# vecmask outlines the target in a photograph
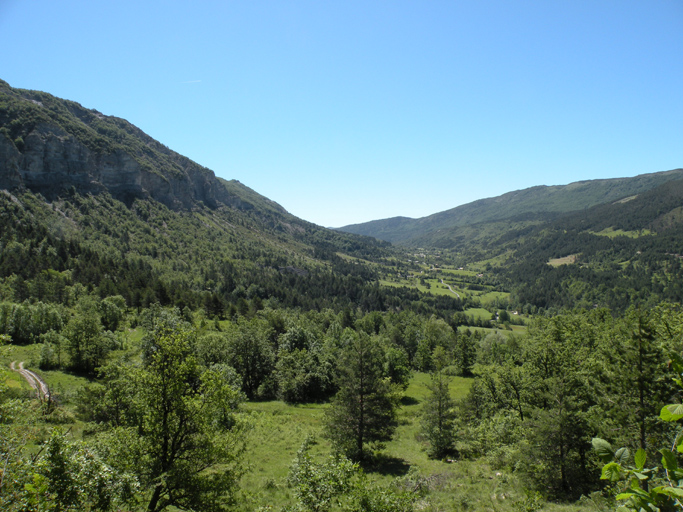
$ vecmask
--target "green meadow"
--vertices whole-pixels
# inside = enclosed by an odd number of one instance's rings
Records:
[[[430,459],[427,454],[427,443],[421,434],[420,418],[422,404],[428,393],[429,375],[420,372],[414,374],[405,393],[399,413],[399,426],[393,439],[363,469],[370,480],[385,485],[392,485],[402,489],[419,487],[426,490],[417,505],[415,510],[432,511],[514,511],[535,510],[532,500],[528,498],[524,482],[513,473],[494,468],[485,460],[462,460],[444,461]],[[321,461],[330,454],[331,446],[322,433],[322,424],[327,404],[289,405],[279,401],[246,403],[243,407],[253,422],[246,458],[249,469],[241,481],[244,495],[243,511],[261,508],[275,510],[295,503],[293,493],[287,482],[288,473],[297,451],[308,435],[316,439],[310,454]],[[460,401],[467,395],[472,379],[453,377],[450,383],[451,396]],[[543,510],[561,512],[576,512],[587,509],[574,505],[544,503]]]
[[[423,373],[415,372],[404,395],[399,413],[399,424],[394,438],[362,468],[370,481],[403,489],[420,488],[422,493],[415,509],[427,511],[474,510],[506,511],[527,510],[521,507],[528,502],[524,484],[515,474],[492,468],[486,460],[460,460],[444,461],[430,459],[427,454],[427,443],[421,434],[420,420],[422,404],[429,391],[430,375]],[[290,405],[280,401],[245,402],[241,408],[251,424],[247,449],[244,456],[246,471],[240,482],[242,494],[238,511],[278,510],[282,507],[294,505],[295,499],[287,478],[298,449],[307,437],[315,439],[311,453],[320,462],[331,454],[330,442],[323,437],[323,421],[327,404],[308,404]],[[87,379],[58,371],[41,371],[34,368],[50,385],[63,402],[61,422],[66,419],[72,434],[79,437],[83,435],[83,425],[75,416],[76,394],[78,389],[87,383]],[[23,347],[13,346],[3,352],[0,359],[5,366],[11,360],[29,361],[39,353],[41,344]],[[460,401],[467,395],[472,379],[452,376],[449,387],[453,398]],[[8,386],[29,392],[30,388],[16,372],[5,372],[5,381]],[[543,510],[573,512],[581,509],[575,506],[545,503]]]

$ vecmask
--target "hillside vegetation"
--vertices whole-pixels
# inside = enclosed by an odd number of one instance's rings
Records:
[[[450,247],[446,241],[449,234],[437,233],[445,231],[455,232],[456,228],[483,224],[495,221],[532,219],[549,220],[560,214],[586,209],[597,205],[615,202],[645,192],[665,183],[683,178],[683,168],[670,171],[640,175],[633,178],[581,181],[562,186],[539,186],[507,193],[497,197],[479,200],[442,212],[418,219],[399,217],[346,226],[338,229],[342,231],[370,236],[395,243],[412,246]]]
[[[460,268],[482,274],[480,284],[494,285],[495,290],[509,293],[509,307],[514,310],[533,312],[550,309],[555,311],[577,307],[607,307],[622,312],[631,305],[650,307],[663,300],[678,302],[683,298],[681,286],[683,245],[682,232],[683,182],[678,171],[672,171],[617,181],[623,186],[614,188],[620,193],[642,187],[653,187],[622,199],[564,213],[530,212],[498,220],[484,221],[431,231],[425,231],[411,239],[407,251],[429,255],[427,268],[439,267],[443,270]],[[610,180],[597,180],[597,189]],[[656,186],[658,180],[669,180]]]

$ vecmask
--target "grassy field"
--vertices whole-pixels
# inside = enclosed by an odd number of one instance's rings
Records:
[[[510,327],[515,334],[526,334],[527,332],[527,328],[526,326],[518,325],[511,325]]]
[[[429,293],[433,295],[446,295],[456,297],[454,293],[450,291],[446,285],[441,283],[439,279],[427,278],[424,280],[429,286],[421,285],[419,278],[412,278],[410,279],[403,279],[399,281],[391,281],[384,279],[379,281],[381,285],[393,287],[401,287],[403,286],[420,290],[418,291]],[[462,296],[466,293],[458,289],[454,286],[451,287]]]
[[[418,276],[420,277],[404,278],[398,280],[380,279],[380,284],[384,286],[395,287],[404,287],[414,288],[422,292],[429,293],[433,295],[443,295],[463,298],[471,296],[480,297],[483,303],[487,304],[499,297],[508,297],[510,293],[492,291],[474,292],[467,289],[468,283],[459,281],[448,276],[434,278],[432,277]],[[421,279],[424,279],[425,284],[421,284]],[[453,292],[448,288],[449,284]],[[441,282],[442,278],[444,282]]]
[[[478,296],[478,297],[482,304],[487,305],[497,300],[507,300],[511,293],[505,292],[491,291],[489,292],[485,292]]]
[[[369,480],[386,485],[396,484],[403,488],[412,488],[418,481],[430,490],[417,504],[416,510],[436,512],[455,511],[486,511],[501,512],[528,509],[518,508],[526,497],[524,486],[514,474],[491,467],[482,461],[460,460],[449,462],[430,459],[427,454],[427,444],[420,432],[420,413],[423,401],[428,394],[429,374],[415,373],[407,390],[399,414],[399,425],[394,438],[376,458],[374,462],[364,467]],[[286,485],[289,468],[301,444],[309,434],[317,439],[310,453],[320,460],[331,452],[330,444],[322,435],[324,412],[328,406],[323,404],[289,405],[274,401],[249,403],[244,406],[254,424],[247,456],[249,471],[242,480],[245,501],[242,511],[271,506],[275,510],[294,503],[292,490]],[[454,377],[450,383],[451,395],[457,399],[465,398],[472,380]],[[561,512],[577,512],[582,509],[573,505],[546,504],[542,510]]]
[[[4,373],[5,383],[15,394],[20,394],[20,396],[30,396],[34,393],[32,389],[21,375],[17,372],[9,371],[10,364],[14,361],[20,362],[24,361],[24,367],[28,369],[36,369],[37,363],[42,345],[29,345],[25,346],[9,345],[0,348],[0,367],[9,370]]]
[[[0,364],[4,367],[9,367],[9,364],[13,361],[24,361],[26,367],[36,366],[39,359],[42,344],[35,344],[31,345],[7,345],[1,348],[0,349]]]
[[[320,404],[298,405],[290,405],[277,401],[271,402],[254,402],[245,404],[243,408],[251,418],[253,425],[250,435],[246,459],[248,470],[241,482],[244,493],[245,503],[244,510],[253,510],[259,506],[293,504],[292,493],[286,484],[290,466],[299,448],[307,436],[312,436],[318,441],[311,451],[312,455],[320,457],[329,451],[329,445],[321,437],[321,429],[325,406]]]
[[[399,425],[393,439],[364,468],[369,480],[382,485],[394,485],[404,489],[411,489],[419,485],[428,490],[416,505],[416,510],[428,512],[463,511],[474,510],[501,512],[539,509],[521,508],[526,495],[523,483],[514,473],[492,467],[483,460],[465,460],[443,461],[430,459],[427,454],[428,445],[421,432],[420,419],[422,405],[429,392],[430,375],[415,372],[404,395],[399,413]],[[238,510],[244,511],[263,510],[278,510],[282,507],[294,504],[294,495],[287,482],[290,467],[298,449],[309,435],[316,439],[310,454],[320,461],[331,453],[330,443],[323,435],[324,414],[329,404],[313,404],[291,405],[278,401],[244,403],[242,408],[252,424],[244,460],[247,470],[241,481],[242,500]],[[73,414],[75,392],[88,381],[84,378],[61,372],[39,372],[49,385],[63,396],[64,418],[68,418],[73,435],[80,435],[83,427]],[[0,355],[0,361],[6,368],[11,360],[36,361],[41,345],[22,346],[6,347]],[[450,383],[451,396],[459,401],[467,395],[472,379],[453,377]],[[543,510],[554,512],[576,512],[587,509],[572,505],[545,504]],[[28,397],[28,387],[15,372],[5,372],[6,381],[11,387],[25,388]]]
[[[441,283],[441,279],[437,278],[438,279],[426,279],[425,281],[429,283],[430,287],[428,291],[434,295],[445,295],[455,297],[458,295],[463,296],[465,292],[458,289],[456,285],[451,284],[451,288],[458,294],[452,292],[448,287],[448,282],[444,280],[444,284]]]
[[[610,228],[606,228],[599,232],[589,232],[592,234],[599,236],[604,236],[610,238],[614,238],[619,236],[623,236],[631,238],[637,238],[651,234],[651,230],[630,231],[626,231],[619,229],[615,229],[611,227]]]
[[[270,402],[254,402],[246,404],[244,408],[252,418],[254,425],[247,457],[250,470],[243,480],[243,486],[252,505],[276,504],[281,505],[292,504],[292,496],[286,480],[290,466],[299,448],[307,436],[313,436],[317,441],[312,450],[312,455],[322,458],[331,452],[331,446],[323,436],[323,423],[326,404],[288,405],[278,401]],[[412,468],[412,475],[416,472],[426,477],[438,474],[445,483],[444,471],[453,469],[456,465],[428,459],[426,451],[427,445],[420,435],[419,420],[421,405],[428,392],[429,375],[422,373],[416,373],[406,392],[399,414],[399,426],[395,437],[373,464],[364,468],[371,480],[387,484],[398,478],[405,477]],[[454,378],[449,385],[454,398],[461,399],[468,393],[471,379]]]
[[[421,263],[406,275],[405,271],[402,275],[392,274],[387,275],[379,281],[381,285],[391,287],[409,287],[428,294],[456,297],[464,300],[473,298],[480,301],[482,305],[486,306],[497,301],[506,301],[510,294],[503,291],[497,291],[495,286],[484,276],[486,263],[500,264],[508,255],[501,255],[497,259],[483,262],[475,262],[470,264],[467,270],[444,265]]]
[[[479,261],[468,263],[468,267],[477,273],[482,273],[486,271],[487,267],[492,266],[494,267],[503,265],[507,259],[514,256],[514,251],[510,250],[502,254],[486,259]]]
[[[477,319],[478,318],[482,320],[489,320],[492,318],[492,314],[488,310],[481,308],[472,308],[464,310],[464,313]]]
[[[452,275],[458,277],[475,277],[478,273],[474,271],[468,270],[463,270],[451,268],[439,268],[443,273]]]

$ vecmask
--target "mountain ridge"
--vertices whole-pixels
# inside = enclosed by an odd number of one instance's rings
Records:
[[[679,169],[643,174],[630,178],[622,178],[583,180],[564,185],[541,185],[509,192],[498,196],[481,199],[421,218],[396,217],[345,226],[337,229],[341,231],[375,237],[393,243],[412,246],[419,245],[426,235],[440,231],[480,223],[506,220],[521,215],[549,215],[581,210],[600,204],[607,203],[644,192],[668,181],[683,178],[683,169]]]
[[[93,109],[88,109],[73,101],[61,99],[45,92],[11,88],[5,81],[0,81],[0,187],[10,189],[24,187],[52,198],[73,186],[79,193],[99,193],[106,190],[114,197],[130,205],[134,200],[150,197],[175,210],[196,208],[200,202],[214,209],[222,204],[237,207],[244,206],[240,198],[230,193],[212,171],[166,147],[126,120],[113,116],[106,116]]]
[[[379,287],[378,265],[391,256],[388,243],[371,238],[333,231],[296,217],[280,205],[235,180],[226,180],[156,141],[129,122],[45,93],[12,88],[5,82],[0,82],[0,299],[22,300],[34,296],[41,300],[62,301],[65,287],[80,286],[101,296],[121,295],[131,307],[146,307],[156,302],[194,310],[202,306],[208,315],[228,318],[260,310],[266,300],[276,307],[355,309],[415,308],[446,316],[462,306],[452,298],[422,296],[417,290],[386,290]]]
[[[401,217],[374,222],[385,236],[374,238],[321,227],[289,214],[282,206],[235,180],[227,180],[165,147],[128,122],[41,92],[14,89],[0,82],[0,217],[0,297],[5,293],[20,301],[32,296],[60,301],[63,287],[80,285],[103,296],[120,294],[132,306],[145,307],[153,303],[205,309],[208,316],[231,317],[260,309],[264,302],[307,309],[410,310],[448,318],[465,307],[476,307],[482,291],[502,309],[512,304],[516,309],[590,307],[598,303],[621,311],[633,303],[650,304],[658,300],[680,300],[683,271],[681,232],[683,221],[683,169],[625,178],[586,180],[565,185],[538,186],[480,200],[420,219]],[[444,279],[459,292],[442,293]],[[445,264],[456,277],[438,273]],[[392,237],[399,248],[379,239]]]

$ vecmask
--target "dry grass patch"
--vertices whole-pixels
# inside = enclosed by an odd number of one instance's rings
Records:
[[[548,263],[550,266],[557,267],[563,265],[572,264],[576,263],[577,257],[578,259],[579,254],[573,254],[560,258],[549,259]]]

